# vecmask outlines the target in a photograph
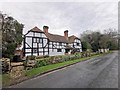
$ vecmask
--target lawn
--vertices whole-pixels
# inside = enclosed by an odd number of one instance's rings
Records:
[[[2,77],[2,85],[5,86],[9,86],[12,82],[12,81],[9,74],[3,74]]]

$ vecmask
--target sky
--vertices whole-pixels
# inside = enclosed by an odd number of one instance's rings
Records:
[[[55,34],[64,35],[64,31],[67,30],[69,31],[69,36],[71,35],[75,35],[79,37],[79,35],[83,33],[84,31],[89,30],[98,31],[96,30],[103,31],[104,29],[113,28],[118,28],[118,2],[114,2],[110,1],[112,2],[0,2],[0,11],[9,15],[13,17],[21,23],[22,23],[26,26],[24,26],[23,34],[28,33],[26,32],[36,26],[42,30],[43,30],[42,28],[44,25],[49,26],[49,32]]]

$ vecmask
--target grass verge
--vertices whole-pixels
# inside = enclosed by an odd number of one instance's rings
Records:
[[[93,58],[95,58],[109,53],[103,53],[105,54],[94,55],[94,56],[82,58],[74,60],[66,61],[61,63],[53,64],[49,65],[36,68],[34,68],[30,70],[25,71],[25,77],[29,78],[28,79],[42,74],[55,70],[68,66],[79,62]],[[16,82],[11,79],[9,74],[3,74],[2,77],[2,83],[4,87],[8,86],[12,84],[16,84],[14,83]]]
[[[93,58],[103,55],[105,54],[98,54],[100,55],[96,55],[89,57],[82,58],[74,60],[67,61],[60,63],[49,65],[36,68],[34,68],[30,70],[26,71],[25,75],[28,77],[33,77],[33,76],[42,74],[46,72],[55,70],[69,65],[77,63],[81,61],[87,60]]]

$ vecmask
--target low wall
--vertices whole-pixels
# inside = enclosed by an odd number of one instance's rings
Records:
[[[24,74],[24,69],[23,62],[18,62],[14,63],[16,62],[11,62],[11,68],[10,73],[10,77],[15,79],[18,78],[22,77]]]

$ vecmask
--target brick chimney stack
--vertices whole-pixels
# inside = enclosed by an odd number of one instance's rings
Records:
[[[64,31],[64,36],[67,40],[68,38],[68,30]]]
[[[49,27],[47,26],[43,26],[43,30],[45,33],[49,33],[48,32]]]

